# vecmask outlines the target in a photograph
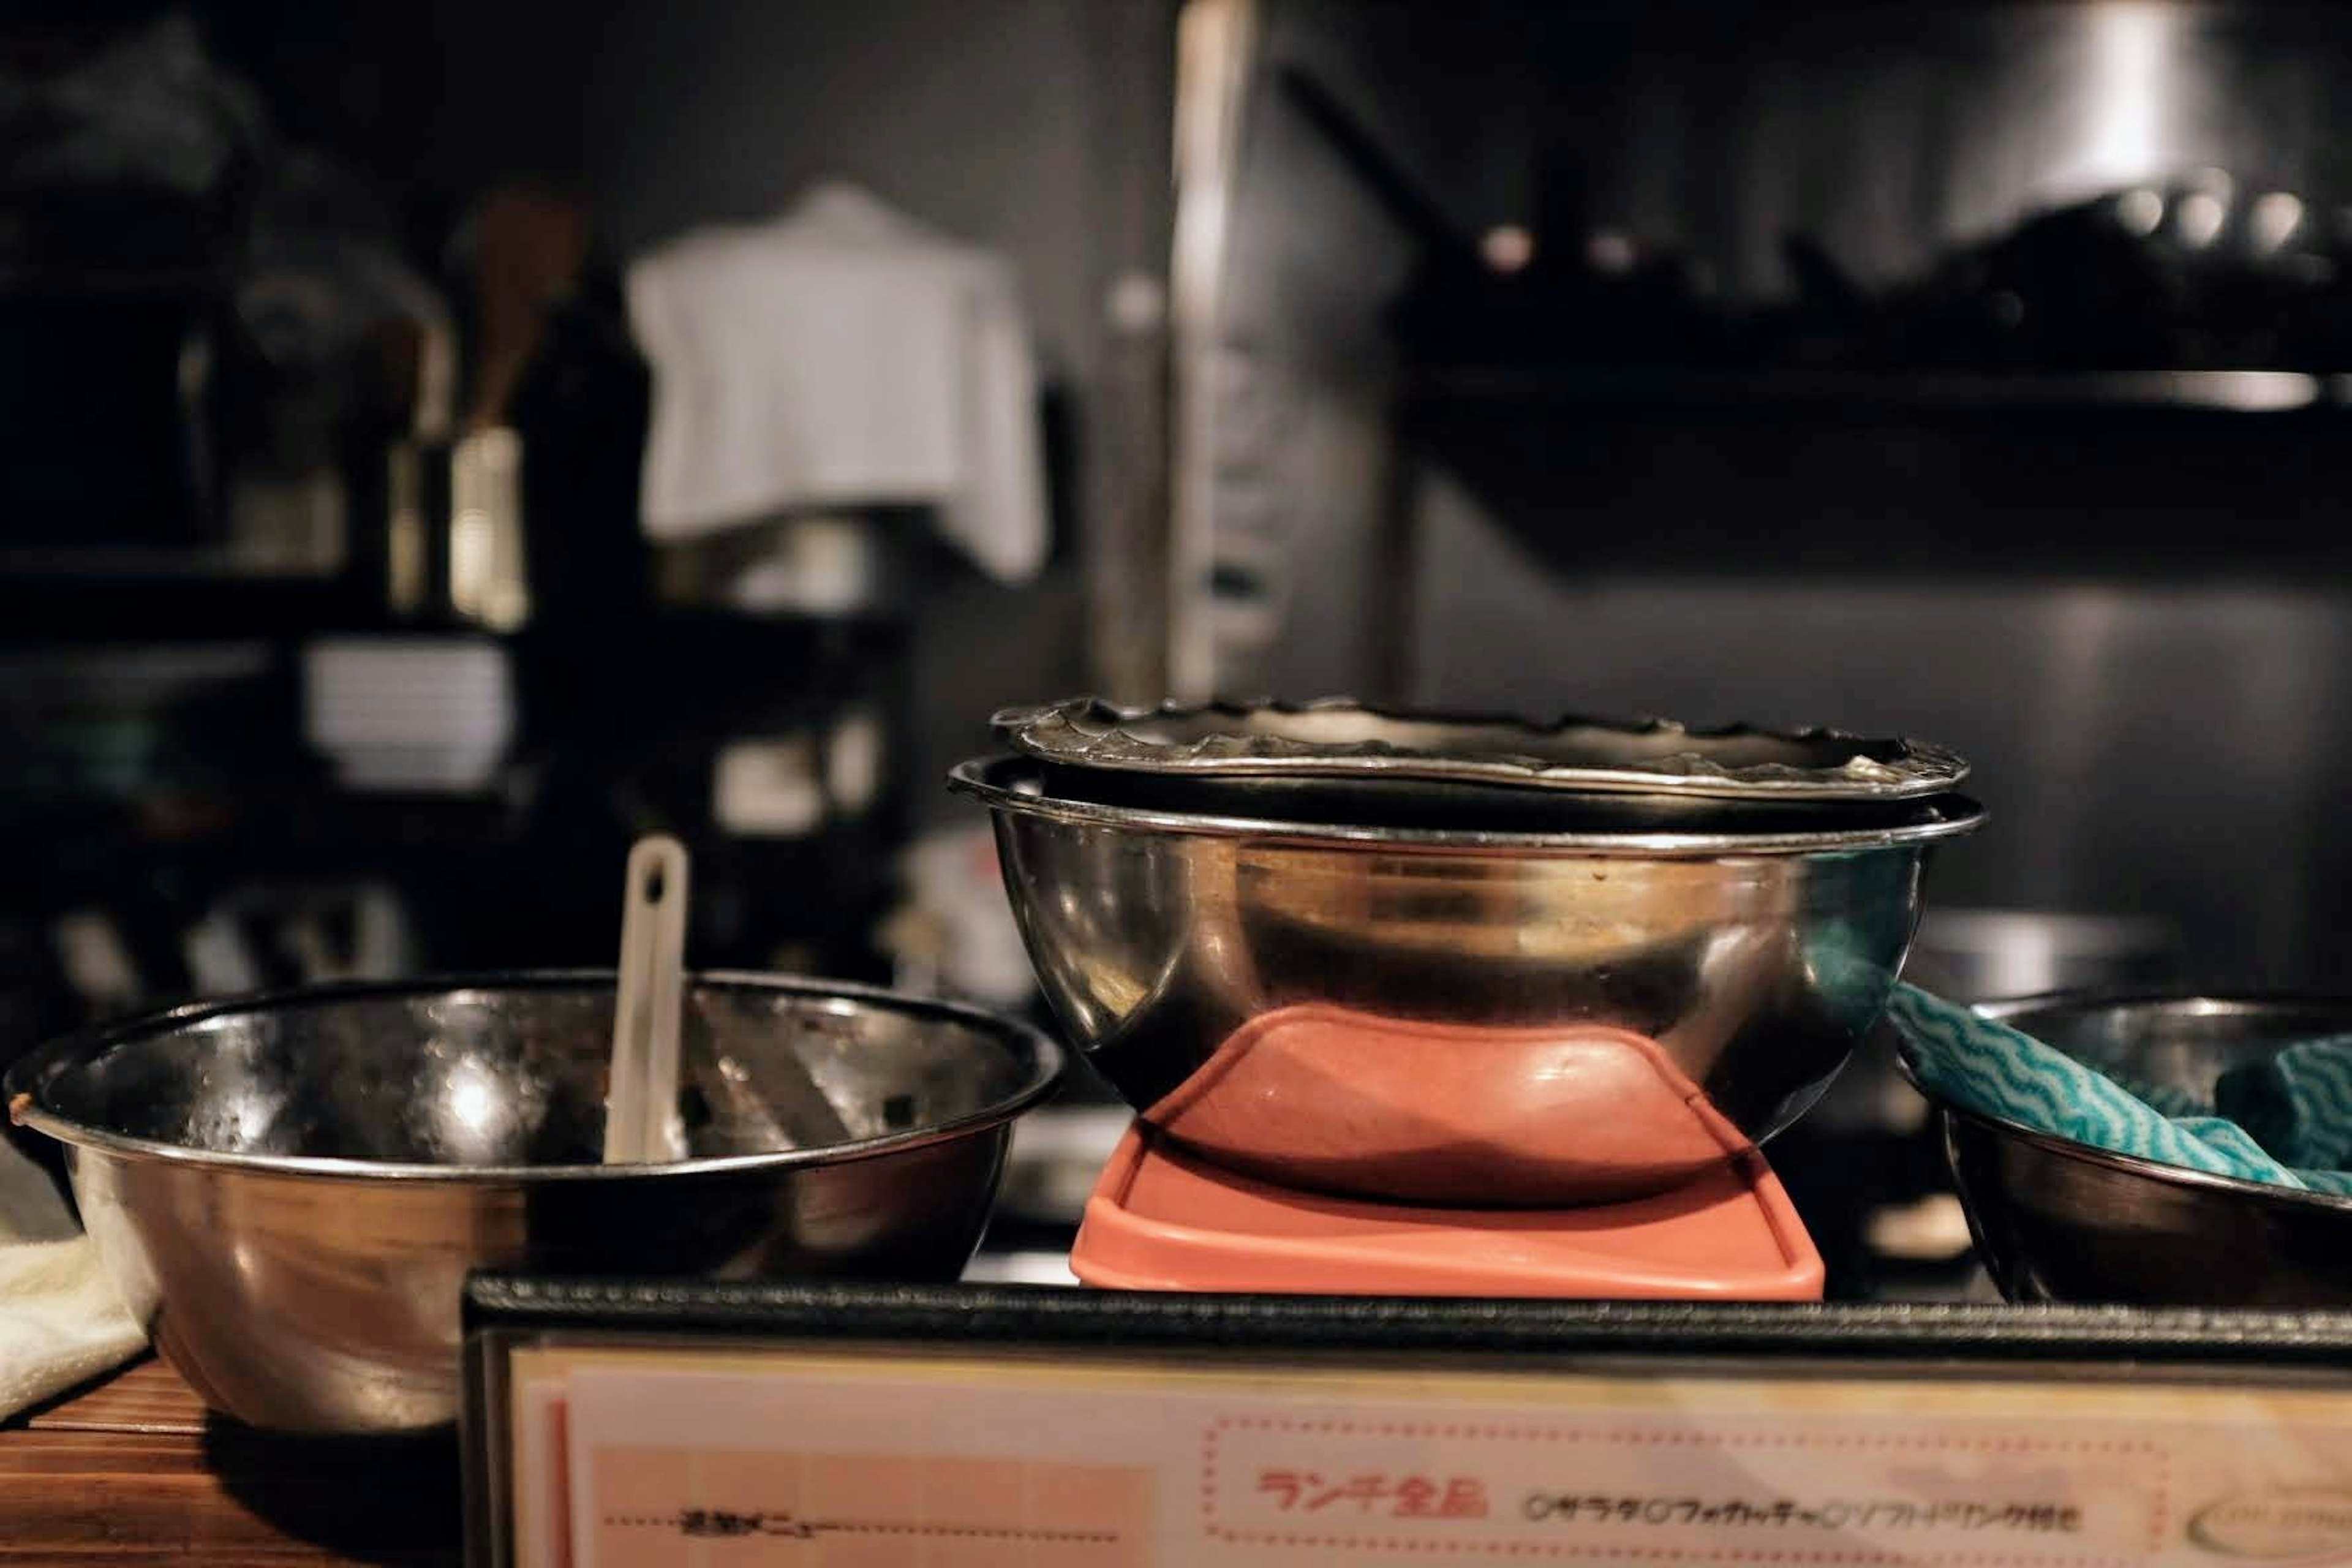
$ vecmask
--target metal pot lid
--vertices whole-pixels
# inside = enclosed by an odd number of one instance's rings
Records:
[[[1966,761],[1943,747],[1900,737],[1865,736],[1828,729],[1774,731],[1744,725],[1696,730],[1665,720],[1615,722],[1570,716],[1545,725],[1511,718],[1402,713],[1337,697],[1294,705],[1268,700],[1129,708],[1084,696],[1050,704],[1002,709],[992,721],[1011,746],[1044,762],[1068,766],[1167,774],[1442,781],[1575,792],[1801,801],[1885,802],[1916,799],[1952,791],[1969,773]]]
[[[1895,821],[1858,826],[1829,814],[1814,827],[1757,832],[1710,829],[1533,832],[1392,827],[1181,812],[1057,796],[1045,787],[1036,761],[1018,755],[969,760],[950,772],[949,787],[1003,816],[1025,816],[1117,833],[1153,834],[1321,846],[1348,845],[1385,851],[1676,859],[1843,854],[1925,846],[1975,832],[1988,816],[1983,805],[1956,792],[1911,805]]]

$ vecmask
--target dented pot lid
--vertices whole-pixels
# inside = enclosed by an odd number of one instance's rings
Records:
[[[1571,716],[1541,724],[1517,718],[1408,713],[1338,697],[1295,704],[1265,700],[1135,708],[1082,696],[1053,703],[1002,709],[992,721],[1009,745],[1044,763],[1068,767],[1173,775],[1478,784],[1569,792],[1725,799],[1881,803],[1918,799],[1953,791],[1969,773],[1967,762],[1946,748],[1906,737],[1862,735],[1832,729],[1773,730],[1743,724],[1699,730],[1660,718],[1622,722]]]

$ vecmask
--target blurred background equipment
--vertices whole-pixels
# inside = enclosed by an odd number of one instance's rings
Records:
[[[2352,832],[2334,797],[2352,762],[2352,557],[2338,522],[2352,369],[2352,13],[2252,0],[1958,0],[1898,7],[1511,0],[900,0],[782,7],[618,0],[589,28],[552,0],[105,5],[15,7],[0,35],[0,834],[24,868],[0,908],[0,1057],[73,1019],[295,976],[607,963],[610,885],[635,837],[666,831],[695,858],[692,960],[898,982],[1035,1009],[986,845],[939,784],[1013,700],[1350,694],[1433,710],[1814,722],[1925,734],[1970,757],[1995,816],[1942,875],[1913,975],[1958,997],[2096,981],[2242,990],[2327,988],[2351,955]],[[1940,1246],[1918,1105],[1868,1042],[1832,1097],[1774,1155],[1838,1278]],[[1091,1174],[1104,1125],[1022,1137]],[[1834,1220],[1862,1160],[1894,1198]],[[1109,1100],[1082,1068],[1066,1097]]]
[[[1073,383],[1093,378],[1105,329],[1082,304],[1095,250],[1149,278],[1165,260],[1150,206],[1100,222],[1096,208],[1148,164],[1153,99],[1112,103],[1087,67],[1153,33],[1155,5],[1033,6],[984,25],[936,6],[943,69],[959,26],[992,90],[946,105],[839,18],[615,11],[609,43],[641,67],[618,82],[560,8],[220,6],[28,6],[0,21],[0,443],[12,498],[0,517],[0,795],[28,874],[11,879],[5,1056],[76,1019],[303,976],[609,963],[609,888],[632,840],[668,831],[695,853],[694,962],[881,979],[910,961],[948,988],[991,982],[961,939],[911,960],[895,943],[926,895],[900,870],[995,691],[1075,689],[1083,672]],[[1090,119],[1125,123],[1098,172],[1065,138]],[[776,61],[851,98],[776,90]],[[1166,45],[1131,65],[1172,91]],[[719,127],[703,111],[730,100],[760,117]],[[675,149],[652,169],[629,122]]]

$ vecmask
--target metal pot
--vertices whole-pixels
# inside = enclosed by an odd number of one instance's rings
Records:
[[[1066,1028],[1148,1123],[1204,1158],[1287,1186],[1433,1205],[1552,1206],[1628,1197],[1673,1186],[1790,1124],[1819,1094],[1880,1014],[1911,939],[1930,847],[1981,821],[1981,808],[1953,795],[1917,804],[1902,824],[1781,833],[1518,833],[1390,829],[1157,811],[1043,794],[1034,761],[1009,758],[957,768],[952,786],[991,807],[1006,887],[1044,990]]]
[[[952,1279],[977,1246],[1001,1173],[1013,1119],[1052,1088],[1061,1056],[1038,1031],[968,1009],[835,984],[714,973],[688,984],[680,1106],[692,1157],[659,1166],[599,1164],[613,1001],[610,973],[532,973],[455,981],[330,986],[186,1008],[52,1043],[17,1062],[4,1084],[14,1120],[66,1144],[75,1199],[117,1288],[165,1355],[212,1407],[255,1426],[310,1432],[393,1432],[445,1425],[457,1412],[461,1283],[480,1268],[723,1277],[822,1274]]]
[[[2003,1296],[2011,1300],[2225,1307],[2342,1307],[2352,1303],[2352,1200],[2211,1174],[2116,1153],[1957,1108],[1939,1107],[1947,1153],[1980,1257]],[[1983,1007],[1984,1012],[2095,1068],[2143,1083],[2208,1095],[2221,1072],[2294,1043],[2352,1031],[2352,999],[2127,995],[2023,999]]]

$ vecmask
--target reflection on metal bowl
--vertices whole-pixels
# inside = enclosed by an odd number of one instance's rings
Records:
[[[52,1044],[16,1063],[5,1086],[16,1120],[65,1143],[80,1213],[119,1289],[166,1356],[213,1407],[257,1426],[312,1432],[388,1432],[445,1425],[457,1411],[460,1285],[474,1268],[732,1277],[805,1273],[952,1279],[977,1245],[1002,1169],[1012,1120],[1052,1087],[1060,1054],[1033,1029],[971,1011],[836,984],[709,974],[689,983],[680,1070],[689,1159],[664,1165],[599,1165],[614,982],[607,973],[333,987],[187,1008]]]
[[[1408,1161],[1420,1191],[1489,1206],[1495,1168],[1510,1165],[1521,1186],[1571,1193],[1591,1203],[1644,1196],[1693,1181],[1749,1148],[1751,1142],[1722,1120],[1659,1043],[1635,1033],[1586,1023],[1525,1028],[1483,1027],[1384,1017],[1307,1004],[1261,1014],[1232,1036],[1181,1085],[1143,1117],[1177,1143],[1214,1152],[1234,1168],[1274,1174],[1259,1150],[1266,1107],[1318,1106],[1318,1113],[1280,1153],[1279,1180],[1330,1192],[1390,1187],[1391,1172]],[[1584,1116],[1597,1104],[1612,1107],[1605,1122]],[[1560,1129],[1582,1117],[1575,1138],[1559,1137]]]
[[[1879,1016],[1915,926],[1924,863],[1934,842],[1973,828],[1982,813],[1957,796],[1921,804],[1901,825],[1771,835],[1422,832],[1236,820],[1051,797],[1038,792],[1035,763],[1004,758],[958,768],[954,786],[992,807],[1007,889],[1047,998],[1091,1061],[1148,1121],[1202,1157],[1289,1186],[1427,1204],[1494,1207],[1613,1201],[1671,1185],[1723,1153],[1717,1123],[1737,1142],[1770,1137],[1804,1110]]]
[[[2352,1200],[2214,1175],[2111,1152],[1972,1112],[1940,1106],[1948,1154],[1979,1254],[2002,1295],[2012,1301],[2231,1307],[2341,1307],[2352,1305]],[[2095,1068],[2143,1083],[2208,1096],[2221,1072],[2298,1041],[2352,1032],[2352,999],[2074,996],[2006,1002],[1980,1009]]]

